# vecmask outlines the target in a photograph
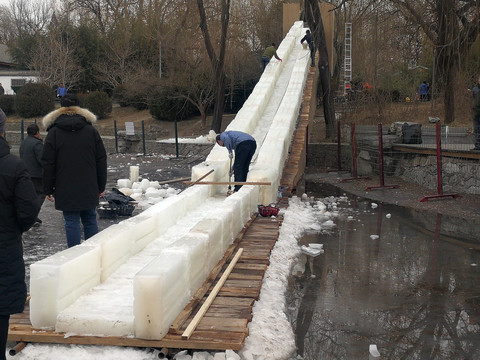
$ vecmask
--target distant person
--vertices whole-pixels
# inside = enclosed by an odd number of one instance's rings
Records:
[[[270,61],[271,57],[275,57],[277,60],[282,61],[281,57],[280,59],[276,51],[276,44],[272,42],[271,46],[267,47],[265,50],[261,59],[262,61],[263,70],[264,70]]]
[[[427,81],[423,81],[419,88],[420,100],[421,101],[428,101],[428,86],[426,82]]]
[[[66,95],[67,93],[67,91],[63,83],[60,83],[58,88],[57,89],[57,98],[60,98]]]
[[[480,149],[480,76],[479,76],[477,84],[472,88],[474,102],[473,105],[473,128],[475,147],[471,150],[479,151]]]
[[[22,233],[28,230],[35,223],[40,207],[32,182],[23,161],[16,156],[10,153],[9,143],[3,138],[5,122],[0,119],[0,280],[0,360],[6,360],[6,346],[8,334],[10,315],[23,312],[27,294],[27,290],[25,282],[25,267],[23,255]]]
[[[45,194],[43,190],[43,172],[41,158],[42,160],[43,142],[40,136],[39,128],[37,124],[30,124],[27,128],[27,138],[21,142],[19,153],[21,158],[24,162],[30,175],[31,179],[33,183],[41,206],[45,199]],[[42,222],[38,217],[35,222],[34,226],[39,226]]]
[[[235,159],[233,167],[235,182],[245,182],[248,174],[250,162],[256,150],[257,145],[255,139],[250,135],[246,133],[238,131],[226,131],[216,136],[216,142],[219,146],[226,147],[229,153],[229,157],[233,159],[233,151],[235,151]],[[243,185],[234,185],[234,192],[237,192]]]
[[[315,65],[315,51],[313,39],[311,33],[307,28],[305,36],[300,40],[300,42],[302,45],[304,41],[306,41],[309,47],[310,51],[311,62],[311,66],[314,67]]]
[[[96,207],[105,189],[107,176],[107,162],[106,153],[103,142],[98,132],[93,125],[96,121],[96,116],[86,109],[80,108],[78,97],[72,94],[66,94],[61,99],[61,107],[46,115],[43,119],[43,127],[49,131],[45,139],[42,161],[44,171],[43,180],[45,193],[49,201],[55,202],[55,209],[63,211],[68,248],[80,244],[81,240],[81,233],[80,220],[82,224],[85,240],[96,234],[98,230],[96,215]]]
[[[1,82],[0,84],[0,96],[5,94],[5,91],[3,86]]]

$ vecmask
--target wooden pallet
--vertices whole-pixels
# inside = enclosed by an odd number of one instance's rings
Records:
[[[212,272],[209,278],[174,322],[168,334],[161,340],[146,340],[134,338],[120,337],[70,336],[66,338],[64,333],[36,330],[32,328],[29,318],[29,310],[28,303],[23,314],[11,315],[9,333],[9,341],[66,344],[105,345],[142,347],[216,350],[240,350],[248,333],[248,324],[252,318],[252,306],[259,296],[264,274],[268,266],[270,253],[277,239],[282,218],[264,218],[255,216],[250,220]],[[182,334],[217,282],[219,277],[228,265],[236,251],[240,247],[244,249],[243,253],[221,290],[189,339],[182,339]]]

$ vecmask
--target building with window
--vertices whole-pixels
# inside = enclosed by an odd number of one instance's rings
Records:
[[[15,66],[6,45],[0,43],[0,82],[5,90],[5,94],[9,95],[13,95],[24,85],[29,82],[38,82],[38,76],[36,72],[28,70],[16,70]]]

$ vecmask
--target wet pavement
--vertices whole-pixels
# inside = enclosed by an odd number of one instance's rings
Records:
[[[187,177],[191,176],[191,167],[203,160],[196,157],[180,157],[160,155],[138,156],[127,154],[109,155],[108,164],[107,184],[106,189],[107,191],[116,186],[117,180],[130,177],[130,166],[135,165],[139,166],[139,170],[140,178],[145,178],[151,181],[163,181]],[[27,287],[29,287],[29,265],[35,262],[54,254],[67,248],[66,241],[63,216],[61,211],[55,210],[54,204],[46,200],[43,205],[39,215],[42,222],[41,226],[32,228],[27,232],[23,234],[24,252],[24,259],[26,266],[26,277]],[[120,222],[127,217],[117,217],[115,220],[98,218],[98,225],[100,231],[111,225]],[[187,187],[181,182],[164,185],[181,190]],[[133,216],[141,212],[141,209],[136,208],[133,213]]]
[[[328,197],[325,202],[337,202],[340,212],[335,229],[320,233],[306,234],[301,244],[316,243],[324,244],[325,253],[315,257],[303,255],[293,271],[287,296],[287,311],[296,335],[297,353],[305,359],[370,359],[369,346],[375,343],[381,356],[375,359],[480,359],[480,240],[477,233],[466,230],[456,231],[452,224],[462,224],[462,220],[383,203],[347,194],[349,200],[342,203]],[[317,185],[307,193],[318,198],[329,196],[344,196],[344,191],[329,185]],[[462,228],[469,227],[467,222]]]

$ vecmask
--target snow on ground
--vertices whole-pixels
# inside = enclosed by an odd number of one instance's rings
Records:
[[[269,266],[265,275],[259,300],[255,304],[253,310],[253,319],[249,326],[249,335],[246,340],[243,348],[238,355],[231,351],[215,353],[196,352],[192,355],[180,354],[176,360],[275,360],[288,359],[295,351],[295,340],[292,327],[285,314],[285,295],[291,270],[300,252],[299,241],[306,231],[319,231],[339,215],[338,211],[327,211],[326,203],[321,201],[303,201],[299,198],[293,197],[284,213],[284,220],[280,229],[279,238],[271,254]],[[116,347],[39,344],[29,344],[25,349],[14,357],[7,355],[7,359],[30,360],[64,359],[73,360],[108,360],[112,359],[121,360],[137,360],[158,359],[158,352],[151,349],[139,349]],[[329,198],[330,206],[333,199]]]

